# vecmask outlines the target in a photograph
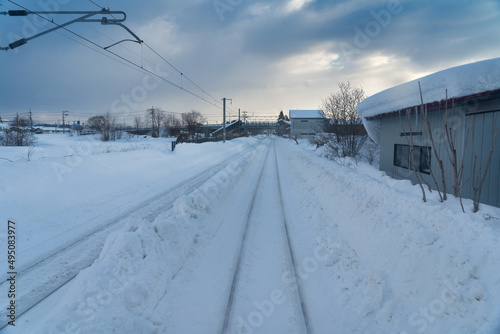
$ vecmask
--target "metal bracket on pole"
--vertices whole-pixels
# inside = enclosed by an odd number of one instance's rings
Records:
[[[123,40],[117,43],[115,43],[103,49],[106,49],[119,43],[126,41],[132,41],[141,44],[143,41],[127,27],[121,23],[126,20],[126,13],[122,11],[112,11],[104,8],[100,11],[57,11],[53,12],[45,11],[11,10],[7,12],[0,12],[1,15],[18,16],[39,15],[48,14],[52,15],[56,14],[69,15],[84,15],[75,19],[62,24],[53,23],[57,26],[27,38],[23,38],[11,43],[6,47],[0,48],[2,50],[14,49],[25,44],[31,40],[39,37],[77,22],[99,22],[103,25],[116,25],[123,28],[133,36],[136,40],[129,39]],[[99,19],[90,18],[96,15],[109,15],[114,18],[103,17]],[[122,15],[122,17],[117,19],[112,15]]]

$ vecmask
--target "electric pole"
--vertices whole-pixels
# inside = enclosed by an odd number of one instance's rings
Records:
[[[31,131],[33,129],[33,125],[32,114],[31,107],[29,113],[30,125],[30,127]]]
[[[63,133],[65,133],[65,116],[68,116],[69,115],[68,111],[62,111],[62,115],[63,127]]]
[[[224,144],[226,140],[226,100],[230,100],[232,104],[232,99],[223,98],[222,101],[223,99],[223,140]]]
[[[247,111],[243,111],[243,116],[244,130],[247,131],[247,116],[248,118],[247,113],[248,113]]]

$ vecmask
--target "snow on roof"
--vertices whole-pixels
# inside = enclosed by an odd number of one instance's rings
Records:
[[[290,119],[295,118],[325,118],[325,116],[322,110],[291,110],[290,109],[289,114]]]
[[[376,94],[359,103],[357,109],[371,138],[378,142],[379,132],[379,121],[375,120],[367,120],[367,118],[377,116],[411,107],[417,106],[421,104],[418,82],[420,81],[424,103],[430,103],[445,100],[446,92],[446,88],[448,91],[448,98],[458,98],[500,89],[500,58],[487,60],[451,68],[399,85]]]

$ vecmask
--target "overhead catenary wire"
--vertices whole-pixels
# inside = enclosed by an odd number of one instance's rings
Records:
[[[149,44],[144,41],[143,41],[142,45],[144,45],[151,51],[155,54],[176,71],[181,75],[181,81],[183,77],[187,80],[197,88],[212,99],[217,103],[220,103],[220,101],[214,97],[202,88],[187,76],[175,66],[163,56],[149,45]],[[87,0],[96,6],[100,8],[105,8],[95,2],[96,1],[91,0]],[[141,52],[142,54],[142,50],[141,48]]]
[[[101,6],[92,0],[87,0],[98,7],[102,9],[103,8],[105,8]]]
[[[220,101],[207,92],[194,82],[182,72],[173,65],[156,51],[148,44],[145,42],[143,44],[155,54],[168,64],[175,70],[184,78],[194,85],[196,87],[201,90],[201,91],[212,99],[217,103],[220,103]]]
[[[167,79],[122,56],[105,48],[85,37],[69,29],[58,24],[51,19],[47,18],[42,15],[36,13],[32,13],[39,17],[80,38],[98,48],[101,50],[90,49],[104,55],[101,49],[117,58],[106,55],[110,59],[117,61],[122,64],[126,63],[128,67],[133,68],[141,72],[146,73],[179,89],[215,107],[220,108],[217,104],[218,101],[190,79],[185,77],[189,81],[204,93],[211,97],[215,101],[213,102],[208,100],[202,96]],[[165,61],[177,71],[182,74],[182,73],[157,52],[148,45],[146,45],[149,49]],[[31,13],[29,9],[12,0],[6,0],[11,3]],[[101,8],[96,2],[90,1]]]

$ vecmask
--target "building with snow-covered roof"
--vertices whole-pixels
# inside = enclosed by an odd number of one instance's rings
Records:
[[[321,110],[289,110],[290,127],[291,137],[294,138],[309,138],[313,137],[324,128],[326,120],[325,113]]]
[[[5,130],[9,128],[10,127],[9,125],[9,121],[5,120],[2,122],[0,122],[0,130]]]
[[[500,125],[500,118],[495,122],[500,110],[500,58],[497,58],[448,69],[411,81],[376,94],[362,101],[358,106],[358,112],[369,135],[374,141],[380,144],[380,170],[384,171],[391,177],[410,180],[417,184],[417,178],[412,167],[414,163],[422,178],[434,188],[442,186],[441,170],[437,158],[443,162],[444,176],[448,193],[452,193],[455,180],[454,169],[449,157],[453,158],[454,154],[448,138],[453,139],[459,168],[463,157],[462,196],[466,198],[472,198],[473,194],[471,179],[474,169],[473,147],[476,157],[476,177],[487,163],[493,141],[494,148],[482,190],[480,202],[500,207],[500,136],[494,137]],[[413,162],[410,157],[413,142]]]

